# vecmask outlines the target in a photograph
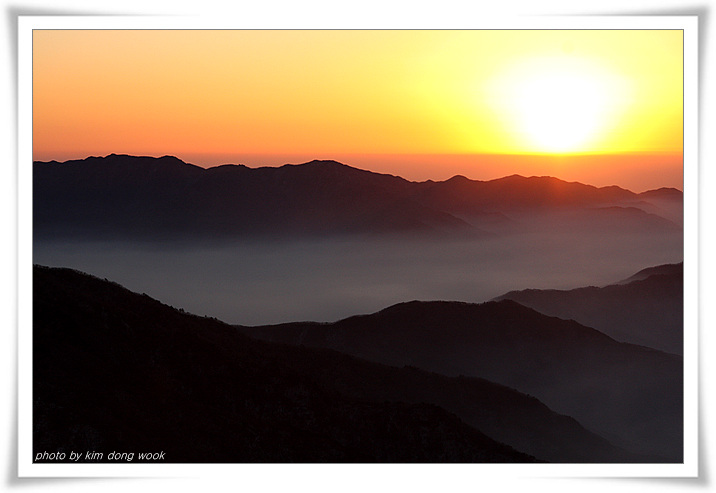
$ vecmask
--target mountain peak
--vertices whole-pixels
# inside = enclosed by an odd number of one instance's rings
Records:
[[[346,165],[337,161],[333,160],[327,160],[315,159],[303,164],[313,165],[320,164],[331,165],[335,165],[346,166]]]
[[[681,276],[683,275],[683,262],[679,262],[681,263],[666,264],[656,266],[643,269],[628,278],[615,283],[619,285],[623,284],[627,284],[632,282],[646,279],[651,276],[658,275]]]
[[[648,190],[639,194],[639,196],[646,198],[652,198],[675,199],[683,199],[683,192],[679,189],[668,187],[662,187],[657,189]]]
[[[337,168],[352,168],[352,167],[340,162],[333,160],[328,159],[326,160],[318,159],[314,159],[307,162],[296,164],[287,164],[280,167],[303,167],[324,169]]]
[[[120,154],[112,153],[103,158],[97,158],[113,161],[142,162],[151,162],[171,164],[178,164],[187,165],[190,163],[187,163],[175,156],[169,155],[164,155],[159,157],[149,156],[137,156],[125,154]]]
[[[372,172],[353,167],[334,160],[327,160],[315,159],[307,162],[295,164],[286,164],[272,169],[299,169],[323,171],[351,170],[362,171],[366,173],[372,173]]]

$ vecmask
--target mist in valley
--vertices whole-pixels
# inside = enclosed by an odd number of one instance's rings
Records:
[[[568,289],[590,285],[599,286],[619,281],[646,267],[682,261],[683,250],[681,233],[671,235],[621,232],[617,234],[594,232],[555,231],[523,233],[475,239],[421,239],[414,237],[309,239],[290,241],[257,241],[156,243],[78,240],[35,240],[33,264],[68,267],[116,282],[133,291],[144,293],[163,302],[195,314],[213,317],[232,324],[258,325],[297,321],[330,322],[353,315],[374,312],[396,303],[412,300],[440,300],[483,302],[512,290],[531,288]]]

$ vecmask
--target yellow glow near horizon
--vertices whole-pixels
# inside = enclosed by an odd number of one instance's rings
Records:
[[[161,155],[300,153],[326,159],[338,154],[583,153],[680,153],[682,149],[682,35],[681,31],[508,31],[151,31],[83,31],[35,31],[33,38],[33,140],[35,159],[58,159],[117,153]]]

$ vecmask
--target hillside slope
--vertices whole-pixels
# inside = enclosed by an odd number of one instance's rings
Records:
[[[587,428],[628,449],[642,453],[663,455],[674,461],[682,460],[682,360],[680,356],[619,342],[598,331],[574,322],[548,316],[509,300],[479,304],[448,302],[413,302],[396,305],[370,315],[352,317],[330,324],[283,324],[275,326],[241,328],[245,333],[270,341],[329,348],[374,361],[397,366],[410,365],[450,376],[461,375],[484,378],[535,396],[557,412],[574,417]]]
[[[273,344],[250,339],[219,321],[189,315],[109,282],[69,270],[34,267],[34,450],[165,451],[167,462],[530,462],[537,451],[540,459],[564,462],[630,462],[664,460],[626,453],[586,430],[571,418],[554,413],[536,399],[482,379],[447,377],[412,368],[394,368],[365,361],[331,351]],[[533,451],[528,456],[501,442]]]
[[[683,355],[683,263],[663,265],[643,270],[625,280],[603,287],[587,287],[569,290],[543,290],[531,289],[508,292],[495,300],[510,299],[547,315],[574,320],[597,329],[620,341],[646,346],[676,354]]]

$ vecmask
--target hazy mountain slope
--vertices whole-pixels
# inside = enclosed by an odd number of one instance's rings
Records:
[[[546,316],[512,301],[501,301],[477,305],[451,302],[413,302],[396,305],[371,315],[353,317],[331,324],[289,324],[242,329],[247,333],[267,340],[331,348],[368,359],[394,365],[410,365],[444,374],[482,377],[534,395],[554,410],[574,417],[589,429],[620,445],[642,453],[660,454],[674,461],[682,460],[682,359],[678,356],[618,342],[600,332],[574,322]]]
[[[683,227],[683,192],[677,189],[671,188],[660,188],[655,190],[650,190],[643,192],[638,195],[638,200],[632,204],[642,209],[647,212],[653,213],[665,218]]]
[[[412,367],[405,367],[399,371],[377,372],[368,370],[373,364],[366,361],[367,372],[356,372],[354,368],[341,365],[317,369],[316,373],[332,381],[340,380],[341,390],[361,399],[369,398],[380,401],[397,399],[406,402],[431,402],[439,405],[491,437],[537,457],[553,462],[571,463],[578,462],[666,462],[663,456],[628,453],[595,434],[586,430],[574,419],[554,412],[537,399],[518,392],[513,389],[479,378],[462,377],[454,378]]]
[[[35,234],[40,238],[77,237],[162,240],[177,238],[290,237],[320,235],[420,233],[440,234],[453,233],[479,235],[532,224],[535,214],[568,212],[571,223],[586,224],[586,219],[574,212],[601,207],[638,207],[650,198],[616,187],[599,188],[549,177],[522,177],[517,175],[489,181],[477,181],[458,176],[443,182],[410,182],[399,177],[361,170],[332,161],[313,161],[305,164],[252,169],[242,165],[228,165],[205,169],[184,163],[175,157],[153,158],[112,154],[108,156],[63,162],[35,162],[33,170]],[[602,220],[610,228],[633,228],[643,221],[661,233],[679,227],[653,214],[642,217],[613,213]],[[512,221],[512,214],[529,213],[529,218]]]
[[[643,269],[628,278],[615,283],[613,284],[627,284],[635,281],[648,279],[650,277],[654,275],[663,275],[675,277],[675,279],[681,277],[683,282],[683,262],[675,264],[666,264]]]
[[[620,341],[647,346],[676,354],[683,354],[683,264],[668,264],[643,270],[631,277],[616,284],[603,287],[587,287],[570,290],[544,290],[530,289],[510,292],[495,299],[510,299],[548,315],[574,320],[599,330]]]
[[[497,440],[540,452],[543,458],[567,462],[654,461],[658,458],[630,455],[586,430],[570,417],[558,415],[534,398],[481,379],[447,377],[412,368],[399,369],[359,360],[333,351],[278,345],[252,340],[216,320],[187,315],[145,296],[132,293],[119,286],[74,271],[36,267],[34,275],[34,450],[165,450],[168,461],[279,461],[529,461],[533,459],[495,441],[462,422],[466,421]]]
[[[443,182],[431,183],[422,187],[421,199],[433,203],[453,212],[471,213],[477,210],[494,211],[499,210],[545,208],[572,206],[595,206],[615,203],[621,201],[632,200],[637,196],[632,192],[615,186],[599,188],[575,182],[566,182],[553,177],[524,177],[517,174],[498,179],[487,181],[470,180],[462,176],[457,176]]]

